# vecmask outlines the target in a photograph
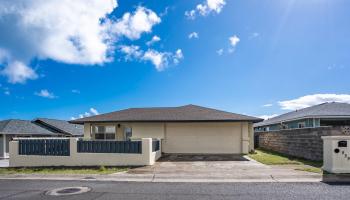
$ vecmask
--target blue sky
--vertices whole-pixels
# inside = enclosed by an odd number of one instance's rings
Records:
[[[84,7],[85,1],[76,1],[74,6],[67,1],[56,1],[48,2],[37,0],[22,1],[13,0],[0,5],[0,30],[5,28],[9,31],[0,31],[0,105],[0,119],[14,118],[29,119],[40,117],[67,119],[81,115],[103,113],[130,107],[167,106],[176,106],[188,104],[196,104],[256,116],[279,114],[287,111],[328,101],[350,102],[349,88],[350,84],[350,25],[349,0],[266,0],[207,0],[180,1],[160,0],[135,1],[119,0],[116,5],[110,5],[111,0],[97,1],[98,6]],[[126,19],[125,15],[134,16],[137,12],[144,21]],[[62,15],[68,25],[59,26],[57,21]],[[30,15],[26,19],[17,11],[22,10]],[[16,11],[6,10],[9,6],[18,6]],[[161,40],[146,44],[155,36]],[[53,13],[44,12],[53,7]]]

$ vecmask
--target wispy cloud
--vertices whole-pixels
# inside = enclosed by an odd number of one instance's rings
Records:
[[[38,78],[38,76],[36,72],[34,70],[23,63],[18,61],[12,61],[14,62],[10,62],[0,73],[8,78],[8,82],[15,84],[18,83],[24,84],[28,80],[33,80]]]
[[[189,34],[188,37],[190,39],[195,38],[199,38],[199,34],[197,32],[193,32]]]
[[[71,91],[71,92],[76,94],[80,94],[80,90],[74,89],[72,90]]]
[[[264,104],[263,107],[269,107],[273,106],[273,104]]]
[[[224,49],[220,48],[222,49],[218,49],[216,52],[219,56],[223,55],[224,51]]]
[[[183,58],[184,57],[181,49],[177,49],[174,53],[170,52],[161,52],[153,49],[149,49],[145,51],[141,50],[139,46],[132,45],[128,46],[124,45],[119,48],[121,53],[125,54],[125,59],[128,60],[132,60],[134,59],[140,61],[150,61],[155,67],[157,71],[162,71],[170,65],[177,65]]]
[[[147,42],[146,43],[147,46],[150,46],[157,42],[158,42],[162,39],[158,36],[156,35],[154,36],[153,36],[151,40]]]
[[[279,101],[278,103],[281,107],[281,109],[286,110],[295,110],[300,109],[319,104],[327,102],[335,102],[350,103],[350,95],[348,94],[315,94],[311,95],[308,95],[300,97],[295,99],[283,101]]]
[[[89,111],[86,112],[82,114],[78,114],[80,115],[77,117],[71,117],[71,120],[74,120],[78,118],[90,117],[91,116],[97,115],[100,113],[94,108],[90,108]]]
[[[195,18],[197,15],[206,16],[210,14],[211,13],[220,13],[226,3],[225,0],[207,0],[199,4],[197,4],[195,8],[191,10],[185,12],[185,16],[189,19],[195,19]]]
[[[234,35],[228,38],[229,42],[229,46],[227,50],[228,53],[233,53],[235,50],[237,45],[240,41],[240,38],[236,35]],[[224,51],[222,48],[217,51],[217,52],[219,55],[223,55]]]
[[[229,40],[232,47],[236,47],[236,45],[240,42],[240,38],[236,35],[234,35],[230,37],[229,36]]]
[[[55,93],[50,92],[46,89],[43,89],[38,92],[35,92],[34,94],[41,97],[51,99],[57,98],[58,97],[53,94]]]
[[[261,34],[257,32],[253,32],[249,37],[249,39],[253,39],[259,37],[260,35]]]

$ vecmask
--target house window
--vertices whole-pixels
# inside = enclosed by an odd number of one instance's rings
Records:
[[[99,126],[93,126],[93,129],[92,129],[94,137],[97,140],[113,140],[115,139],[116,127],[114,126],[103,126],[97,125]]]
[[[282,124],[281,127],[283,129],[288,129],[288,125],[286,124]]]
[[[304,128],[305,126],[305,122],[299,122],[298,124],[298,128]]]
[[[132,128],[126,127],[124,130],[125,138],[126,140],[130,140],[130,139],[132,136]]]

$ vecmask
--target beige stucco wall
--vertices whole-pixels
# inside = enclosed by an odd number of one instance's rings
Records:
[[[86,139],[90,139],[91,137],[91,124],[89,123],[85,123],[84,126],[84,138]]]
[[[242,153],[242,123],[166,123],[166,131],[165,138],[163,142],[163,149],[162,149],[164,153],[232,153],[237,154]]]
[[[18,155],[18,141],[10,141],[10,154],[11,154],[9,162],[11,167],[23,167],[46,166],[132,166],[153,165],[157,159],[159,159],[161,155],[161,151],[152,152],[152,138],[142,138],[142,154],[112,153],[77,153],[77,138],[70,138],[70,156],[51,156],[29,155]]]
[[[132,138],[155,138],[162,139],[163,146],[162,151],[165,153],[247,153],[254,149],[254,139],[253,124],[250,122],[212,122],[190,123],[177,123],[135,123],[121,124],[121,128],[116,130],[118,133],[122,133],[122,128],[126,126],[132,128]],[[118,140],[122,139],[117,133],[117,138]]]
[[[149,138],[147,137],[153,138],[157,138],[162,139],[164,138],[165,126],[164,128],[165,124],[163,123],[133,123],[129,125],[132,127],[132,137],[135,138]]]

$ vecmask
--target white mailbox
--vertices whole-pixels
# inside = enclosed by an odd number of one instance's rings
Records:
[[[331,173],[350,173],[350,136],[324,136],[322,137],[323,141],[323,170],[324,170]]]

